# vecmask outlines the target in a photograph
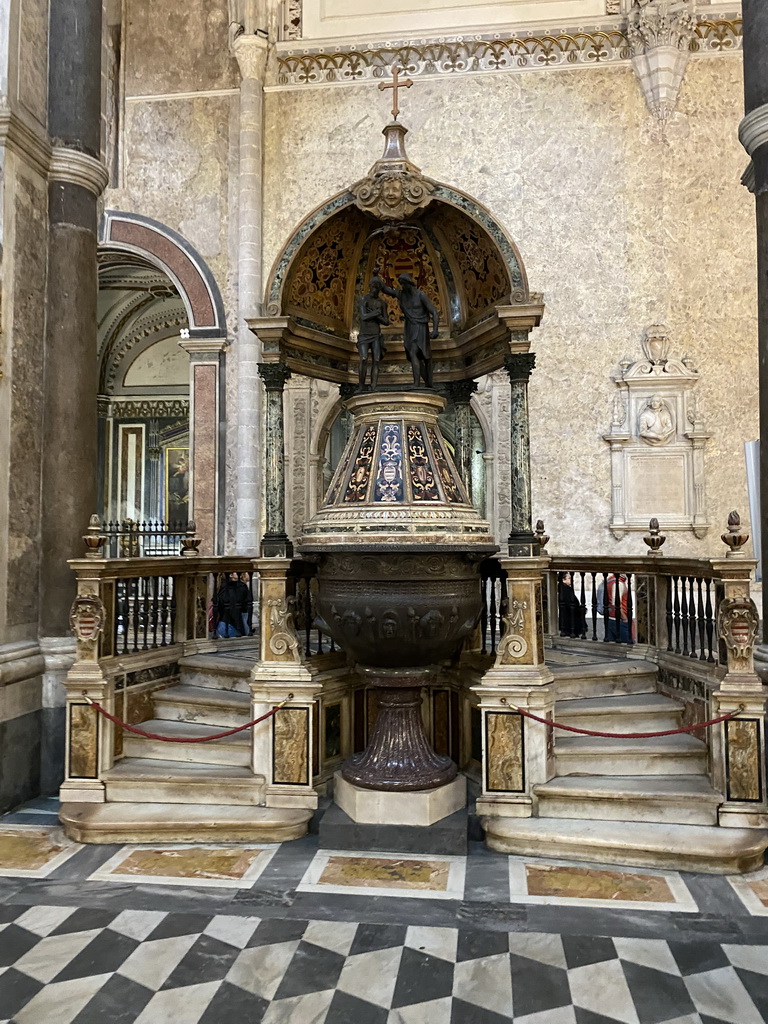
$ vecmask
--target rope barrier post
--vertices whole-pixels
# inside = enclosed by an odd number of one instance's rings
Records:
[[[723,593],[717,615],[717,632],[721,653],[727,654],[727,672],[719,687],[712,695],[712,709],[715,716],[729,713],[742,704],[744,710],[737,718],[724,722],[713,734],[711,747],[712,783],[726,798],[719,810],[719,824],[736,827],[768,827],[768,806],[766,790],[766,689],[755,672],[754,651],[759,625],[759,613],[750,596],[750,577],[756,563],[741,556],[737,549],[724,558],[712,561],[712,568],[721,574]]]
[[[554,745],[550,728],[532,719],[524,719],[518,708],[529,709],[545,721],[554,715],[553,675],[544,660],[543,584],[551,560],[547,557],[521,557],[499,559],[506,574],[506,605],[502,613],[495,663],[472,690],[478,695],[482,729],[482,792],[477,802],[478,815],[528,817],[534,813],[533,787],[549,780],[554,774]]]

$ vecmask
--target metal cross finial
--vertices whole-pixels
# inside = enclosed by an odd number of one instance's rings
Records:
[[[396,121],[399,113],[398,98],[398,88],[409,88],[413,85],[413,81],[409,78],[402,80],[399,78],[400,70],[396,65],[391,68],[393,81],[390,83],[380,82],[378,86],[379,90],[393,89],[393,104],[391,113]]]

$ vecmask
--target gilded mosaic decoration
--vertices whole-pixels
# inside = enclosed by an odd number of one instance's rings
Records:
[[[353,471],[343,499],[345,503],[365,502],[368,483],[370,477],[376,443],[376,429],[375,425],[369,425],[364,430],[357,456],[353,467]]]
[[[354,211],[348,210],[319,225],[311,235],[302,251],[295,260],[286,290],[286,310],[289,314],[308,317],[333,330],[346,331],[349,319],[347,297],[347,283],[353,278],[364,228],[363,217]]]
[[[451,503],[465,503],[467,500],[452,473],[436,432],[430,424],[426,428],[434,456],[440,481],[447,501]]]
[[[382,427],[382,435],[379,450],[379,465],[374,490],[374,501],[387,503],[400,502],[404,501],[404,485],[402,469],[402,447],[401,428],[399,423],[384,423]]]
[[[458,266],[459,278],[463,287],[467,319],[473,320],[494,305],[508,300],[511,289],[509,277],[496,247],[481,228],[452,207],[442,206],[440,212],[440,217],[435,223],[435,229],[445,240],[446,248]]]
[[[436,483],[434,471],[427,453],[427,448],[421,428],[415,424],[409,424],[408,431],[409,464],[413,501],[440,501],[440,496]]]
[[[417,227],[397,228],[376,238],[370,249],[367,277],[377,272],[389,287],[399,288],[398,276],[404,272],[413,278],[417,289],[424,291],[438,311],[441,323],[445,321],[446,296],[442,295],[435,267],[437,259],[421,230]],[[401,310],[395,300],[389,300],[390,311],[394,313],[396,323],[402,320]]]

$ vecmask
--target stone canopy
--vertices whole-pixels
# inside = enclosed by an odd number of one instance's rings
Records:
[[[366,177],[315,210],[300,224],[274,264],[267,291],[265,317],[250,319],[247,324],[261,338],[264,361],[284,362],[292,371],[341,384],[357,380],[358,301],[375,274],[394,288],[401,273],[408,273],[431,300],[439,314],[439,336],[431,345],[437,383],[477,377],[502,367],[506,354],[528,350],[529,331],[540,323],[544,308],[541,296],[530,293],[525,270],[515,244],[485,209],[467,194],[425,177],[406,157],[404,139],[407,129],[396,121],[384,127],[385,151]],[[396,386],[406,383],[411,372],[402,353],[402,317],[396,300],[388,299],[392,323],[382,331],[386,349],[379,382]]]

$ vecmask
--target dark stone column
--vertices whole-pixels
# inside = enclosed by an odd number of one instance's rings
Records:
[[[508,540],[509,556],[530,556],[538,554],[538,546],[532,531],[530,455],[530,437],[528,403],[528,382],[535,363],[535,353],[518,353],[505,356],[505,368],[509,374],[511,389],[510,418],[511,436],[511,531]]]
[[[49,133],[53,146],[49,188],[49,254],[44,387],[45,391],[41,603],[41,635],[62,636],[69,634],[69,609],[75,593],[74,578],[65,561],[82,553],[82,537],[90,516],[97,508],[97,477],[98,473],[96,319],[97,285],[97,198],[106,183],[106,172],[99,163],[102,0],[50,0],[49,99]]]
[[[259,363],[259,369],[266,391],[265,475],[266,491],[265,497],[266,531],[261,543],[261,557],[292,557],[293,549],[285,530],[285,483],[284,450],[285,441],[283,396],[285,384],[292,374],[283,363],[271,364]]]
[[[455,462],[467,490],[470,502],[472,501],[472,428],[470,406],[471,395],[477,391],[477,382],[471,379],[462,381],[450,382],[445,385],[446,396],[453,402],[455,413]]]
[[[743,59],[745,102],[745,118],[740,127],[740,137],[753,162],[744,179],[756,199],[758,294],[758,330],[760,414],[760,500],[763,520],[768,512],[768,4],[763,0],[742,0],[743,31]],[[764,682],[768,682],[768,618],[763,616],[763,646],[755,652],[755,666]],[[761,530],[761,556],[764,576],[768,568],[768,529]]]

